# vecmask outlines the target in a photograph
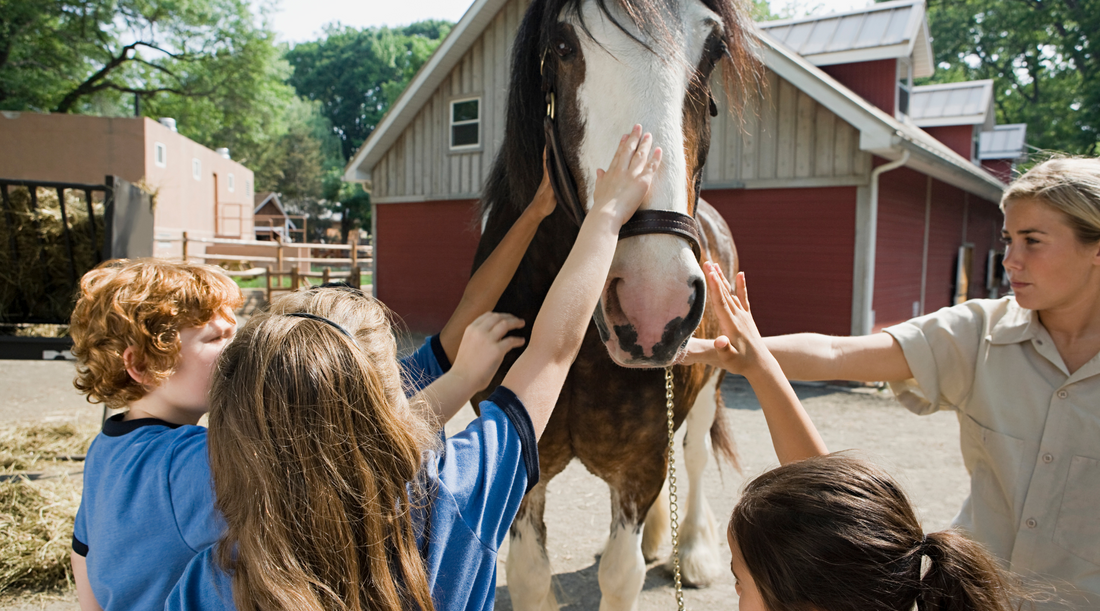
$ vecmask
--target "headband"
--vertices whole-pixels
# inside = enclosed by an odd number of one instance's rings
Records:
[[[313,314],[301,312],[295,312],[293,313],[286,313],[285,316],[289,316],[314,320],[321,322],[330,326],[354,341],[354,338],[351,333],[342,326],[335,322],[327,318]]]

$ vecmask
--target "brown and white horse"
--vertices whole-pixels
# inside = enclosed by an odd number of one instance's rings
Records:
[[[667,507],[653,504],[663,489],[668,456],[663,367],[674,364],[694,331],[713,338],[718,327],[708,307],[700,259],[715,261],[731,276],[738,267],[730,229],[714,209],[697,197],[709,145],[709,119],[715,108],[710,89],[711,72],[720,67],[731,100],[743,90],[756,91],[759,65],[750,50],[752,21],[736,0],[534,0],[525,15],[515,42],[505,138],[483,193],[484,229],[474,267],[487,257],[534,194],[542,174],[542,151],[551,133],[559,167],[555,188],[561,207],[542,223],[516,275],[496,307],[532,322],[577,235],[577,218],[590,203],[597,169],[610,160],[621,135],[639,122],[665,151],[660,174],[641,208],[685,220],[694,228],[690,233],[649,229],[620,241],[592,324],[539,446],[541,481],[526,498],[511,531],[507,576],[513,604],[516,609],[555,609],[543,516],[546,484],[575,457],[611,488],[612,520],[610,536],[600,564],[601,609],[633,609],[645,578],[645,558],[652,558],[668,532]],[[689,421],[684,444],[689,491],[680,531],[683,575],[688,584],[706,585],[726,571],[718,552],[720,536],[703,494],[701,478],[711,443],[732,459],[732,449],[718,409],[720,372],[699,365],[674,367],[676,425]],[[515,359],[506,360],[497,381]],[[573,210],[564,200],[575,199]]]

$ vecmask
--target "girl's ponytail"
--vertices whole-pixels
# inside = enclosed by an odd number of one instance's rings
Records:
[[[921,553],[928,558],[927,569],[921,577],[917,606],[918,611],[997,611],[1014,608],[1025,598],[1017,586],[1010,581],[983,547],[955,530],[946,530],[928,534],[921,545]]]

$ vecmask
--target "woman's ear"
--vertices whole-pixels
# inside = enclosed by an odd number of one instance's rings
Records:
[[[140,385],[145,386],[147,377],[146,374],[144,364],[138,362],[135,350],[133,346],[129,346],[125,350],[122,355],[123,360],[126,371],[131,378]]]

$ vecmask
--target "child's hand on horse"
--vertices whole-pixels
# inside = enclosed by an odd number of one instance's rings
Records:
[[[712,340],[691,338],[683,363],[704,363],[749,377],[760,368],[761,360],[771,357],[751,316],[744,273],[738,273],[732,288],[719,266],[707,261],[704,266],[710,300],[716,311],[722,335]]]
[[[510,336],[506,333],[524,326],[524,320],[510,314],[493,312],[487,312],[475,319],[465,330],[451,371],[465,379],[472,389],[483,390],[489,385],[500,366],[505,355],[513,349],[522,346],[525,341],[523,337]]]
[[[592,213],[608,212],[621,225],[633,215],[651,187],[662,157],[661,148],[652,148],[653,140],[651,133],[642,134],[641,125],[635,125],[631,132],[623,137],[607,170],[597,169],[597,177],[593,196]]]
[[[557,205],[555,193],[551,184],[547,164],[547,150],[544,148],[542,160],[543,162],[543,177],[534,197],[528,207],[529,211],[537,216],[540,220],[547,217],[553,212]]]

